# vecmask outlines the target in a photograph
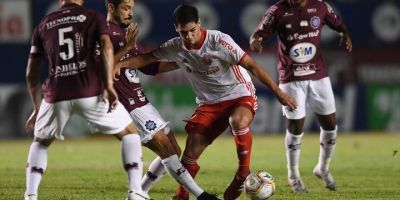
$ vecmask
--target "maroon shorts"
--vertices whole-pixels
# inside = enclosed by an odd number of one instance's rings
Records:
[[[201,134],[207,139],[210,145],[229,125],[229,118],[232,112],[238,107],[247,107],[254,115],[257,105],[256,100],[251,96],[244,96],[236,99],[224,101],[219,103],[213,104],[206,104],[199,106],[189,120],[186,120],[187,124],[185,127],[186,132],[189,134]]]

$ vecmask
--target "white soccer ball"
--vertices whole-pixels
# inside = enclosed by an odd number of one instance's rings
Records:
[[[258,172],[253,172],[248,175],[244,183],[244,187],[246,194],[250,200],[264,200],[271,199],[275,191],[275,184],[273,176],[268,173],[269,172],[261,171],[256,171]]]

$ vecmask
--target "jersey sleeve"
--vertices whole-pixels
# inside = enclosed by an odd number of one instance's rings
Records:
[[[331,28],[335,30],[339,30],[338,29],[342,22],[339,16],[338,17],[332,8],[328,3],[324,2],[326,10],[327,10],[326,13],[324,20],[325,24],[326,24]]]
[[[42,39],[40,35],[39,28],[41,26],[39,26],[34,29],[31,40],[31,44],[30,57],[42,57],[44,54],[43,42]]]
[[[216,44],[218,47],[220,58],[232,64],[238,64],[241,60],[244,57],[245,53],[240,47],[229,35],[221,33],[220,37],[218,38],[217,39]]]
[[[158,58],[158,59],[169,60],[174,60],[174,56],[176,55],[176,51],[175,48],[177,40],[178,39],[174,38],[166,42],[160,46],[152,52],[154,56]]]
[[[275,28],[275,19],[276,11],[278,7],[275,5],[274,5],[267,9],[260,21],[255,33],[263,37],[267,37],[271,36],[274,32]]]

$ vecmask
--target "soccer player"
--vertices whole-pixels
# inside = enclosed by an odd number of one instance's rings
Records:
[[[211,200],[217,198],[205,192],[196,184],[191,176],[179,160],[181,152],[173,133],[171,133],[167,123],[161,116],[157,110],[148,100],[144,94],[139,78],[139,71],[151,75],[160,73],[159,69],[168,71],[176,68],[176,63],[172,62],[168,63],[158,62],[146,66],[146,68],[134,69],[123,68],[121,74],[114,83],[118,95],[121,102],[128,111],[140,130],[140,134],[143,145],[155,152],[158,156],[150,165],[149,170],[144,176],[142,182],[142,189],[147,193],[153,184],[161,178],[163,174],[167,171],[180,183],[199,199],[206,199]],[[134,0],[106,0],[107,10],[107,21],[109,25],[108,31],[115,51],[115,60],[123,60],[128,58],[132,55],[136,55],[142,53],[140,49],[136,48],[136,43],[138,32],[138,26],[131,23],[134,6]]]
[[[180,37],[173,38],[162,45],[157,49],[145,54],[134,56],[117,64],[114,69],[117,75],[121,67],[135,68],[163,59],[176,62],[178,66],[187,78],[196,94],[196,100],[199,106],[188,121],[185,128],[188,134],[182,159],[182,163],[194,178],[200,167],[196,162],[203,152],[226,128],[230,127],[235,140],[239,165],[235,175],[231,183],[224,193],[224,200],[236,199],[241,193],[244,180],[250,172],[250,157],[252,142],[252,135],[249,128],[254,116],[257,105],[254,86],[246,69],[250,71],[255,77],[272,90],[282,104],[286,106],[291,110],[296,108],[296,103],[293,98],[282,92],[267,72],[237,45],[230,36],[219,31],[202,29],[198,15],[198,11],[195,7],[188,5],[180,5],[174,10],[173,17],[175,28]],[[188,199],[188,192],[181,186],[173,199]]]
[[[335,102],[330,80],[327,73],[326,65],[322,58],[320,48],[320,40],[322,29],[325,24],[340,33],[341,37],[341,44],[345,46],[346,50],[351,51],[352,47],[351,39],[344,24],[327,3],[321,0],[281,0],[269,8],[262,18],[257,29],[250,39],[250,45],[252,50],[258,52],[262,52],[262,41],[266,38],[268,38],[275,32],[278,38],[278,68],[280,84],[281,89],[294,97],[298,103],[298,108],[292,111],[282,108],[284,114],[288,120],[288,126],[286,131],[285,142],[288,172],[288,182],[294,192],[298,193],[307,192],[300,175],[299,170],[299,165],[301,142],[303,134],[303,127],[306,114],[306,104],[316,114],[320,125],[320,150],[319,161],[313,171],[314,175],[323,180],[327,188],[331,190],[336,190],[336,185],[329,169],[329,165],[334,152],[336,140],[337,130],[335,115]]]
[[[142,172],[140,168],[142,153],[140,139],[137,129],[125,108],[119,102],[116,92],[113,87],[112,70],[114,62],[113,55],[113,48],[109,36],[105,34],[107,28],[105,19],[100,13],[83,7],[83,0],[61,0],[59,9],[45,16],[33,32],[30,55],[27,66],[26,78],[28,90],[32,99],[34,110],[26,124],[27,131],[34,131],[34,138],[29,151],[26,172],[26,190],[24,196],[25,200],[36,200],[38,196],[38,189],[42,176],[46,169],[48,148],[55,139],[63,140],[63,130],[71,115],[77,114],[98,128],[101,132],[115,136],[122,142],[121,149],[123,164],[128,176],[129,185],[128,200],[138,200],[145,199],[140,184]],[[43,85],[44,98],[42,101],[39,76],[41,62],[44,57],[48,59],[48,75]],[[101,57],[103,62],[99,66],[95,65],[96,43],[101,43]]]

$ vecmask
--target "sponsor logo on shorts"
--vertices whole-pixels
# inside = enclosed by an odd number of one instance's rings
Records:
[[[145,126],[147,130],[152,131],[156,129],[157,128],[157,124],[153,121],[152,120],[148,120],[147,122],[146,120]]]

